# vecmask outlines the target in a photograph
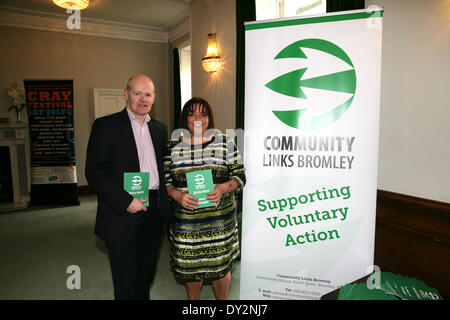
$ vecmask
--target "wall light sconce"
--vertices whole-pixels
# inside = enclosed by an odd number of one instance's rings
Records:
[[[211,33],[209,34],[208,35],[208,46],[207,50],[206,55],[202,60],[202,64],[203,68],[206,72],[213,73],[219,71],[221,64],[220,56],[219,56],[217,47],[216,38],[216,33]]]
[[[88,7],[89,3],[89,0],[53,0],[53,3],[60,7],[65,8],[63,9],[82,10]]]

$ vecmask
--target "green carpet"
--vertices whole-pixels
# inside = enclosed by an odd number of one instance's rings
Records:
[[[80,206],[60,207],[33,207],[23,210],[0,213],[0,300],[18,299],[47,300],[61,299],[66,300],[105,300],[113,299],[113,287],[106,248],[103,242],[94,235],[93,231],[97,205],[96,196],[80,196]],[[155,280],[151,288],[150,295],[152,300],[186,300],[186,292],[183,283],[177,282],[169,268],[169,252],[167,236],[164,234],[161,248]],[[71,274],[66,273],[67,267],[71,265],[79,266],[81,271],[81,289],[68,290],[66,283]],[[239,280],[240,267],[238,262],[233,268],[229,299],[239,299]],[[201,294],[201,299],[208,300],[214,299],[214,293],[210,284],[205,284]]]

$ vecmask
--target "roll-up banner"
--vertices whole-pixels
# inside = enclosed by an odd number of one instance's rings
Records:
[[[244,192],[240,299],[318,299],[323,295],[373,272],[377,179],[381,60],[382,26],[383,9],[377,7],[373,10],[359,10],[299,18],[246,23],[245,100],[245,162],[247,182]]]
[[[77,181],[75,156],[74,125],[73,80],[24,80],[29,124],[31,156],[31,204],[61,204],[78,205]]]

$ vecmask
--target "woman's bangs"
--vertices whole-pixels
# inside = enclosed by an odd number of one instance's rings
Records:
[[[193,113],[198,112],[204,115],[208,116],[209,114],[208,108],[203,104],[198,105],[198,103],[194,103],[189,106],[189,113]]]

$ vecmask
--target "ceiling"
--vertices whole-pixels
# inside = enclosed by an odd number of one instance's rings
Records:
[[[90,0],[89,7],[81,11],[81,18],[84,17],[119,22],[136,24],[160,28],[166,31],[186,19],[189,15],[189,3],[193,0]],[[52,0],[0,0],[0,7],[5,7],[37,11],[52,14],[67,14],[65,9],[59,7],[53,4]]]

